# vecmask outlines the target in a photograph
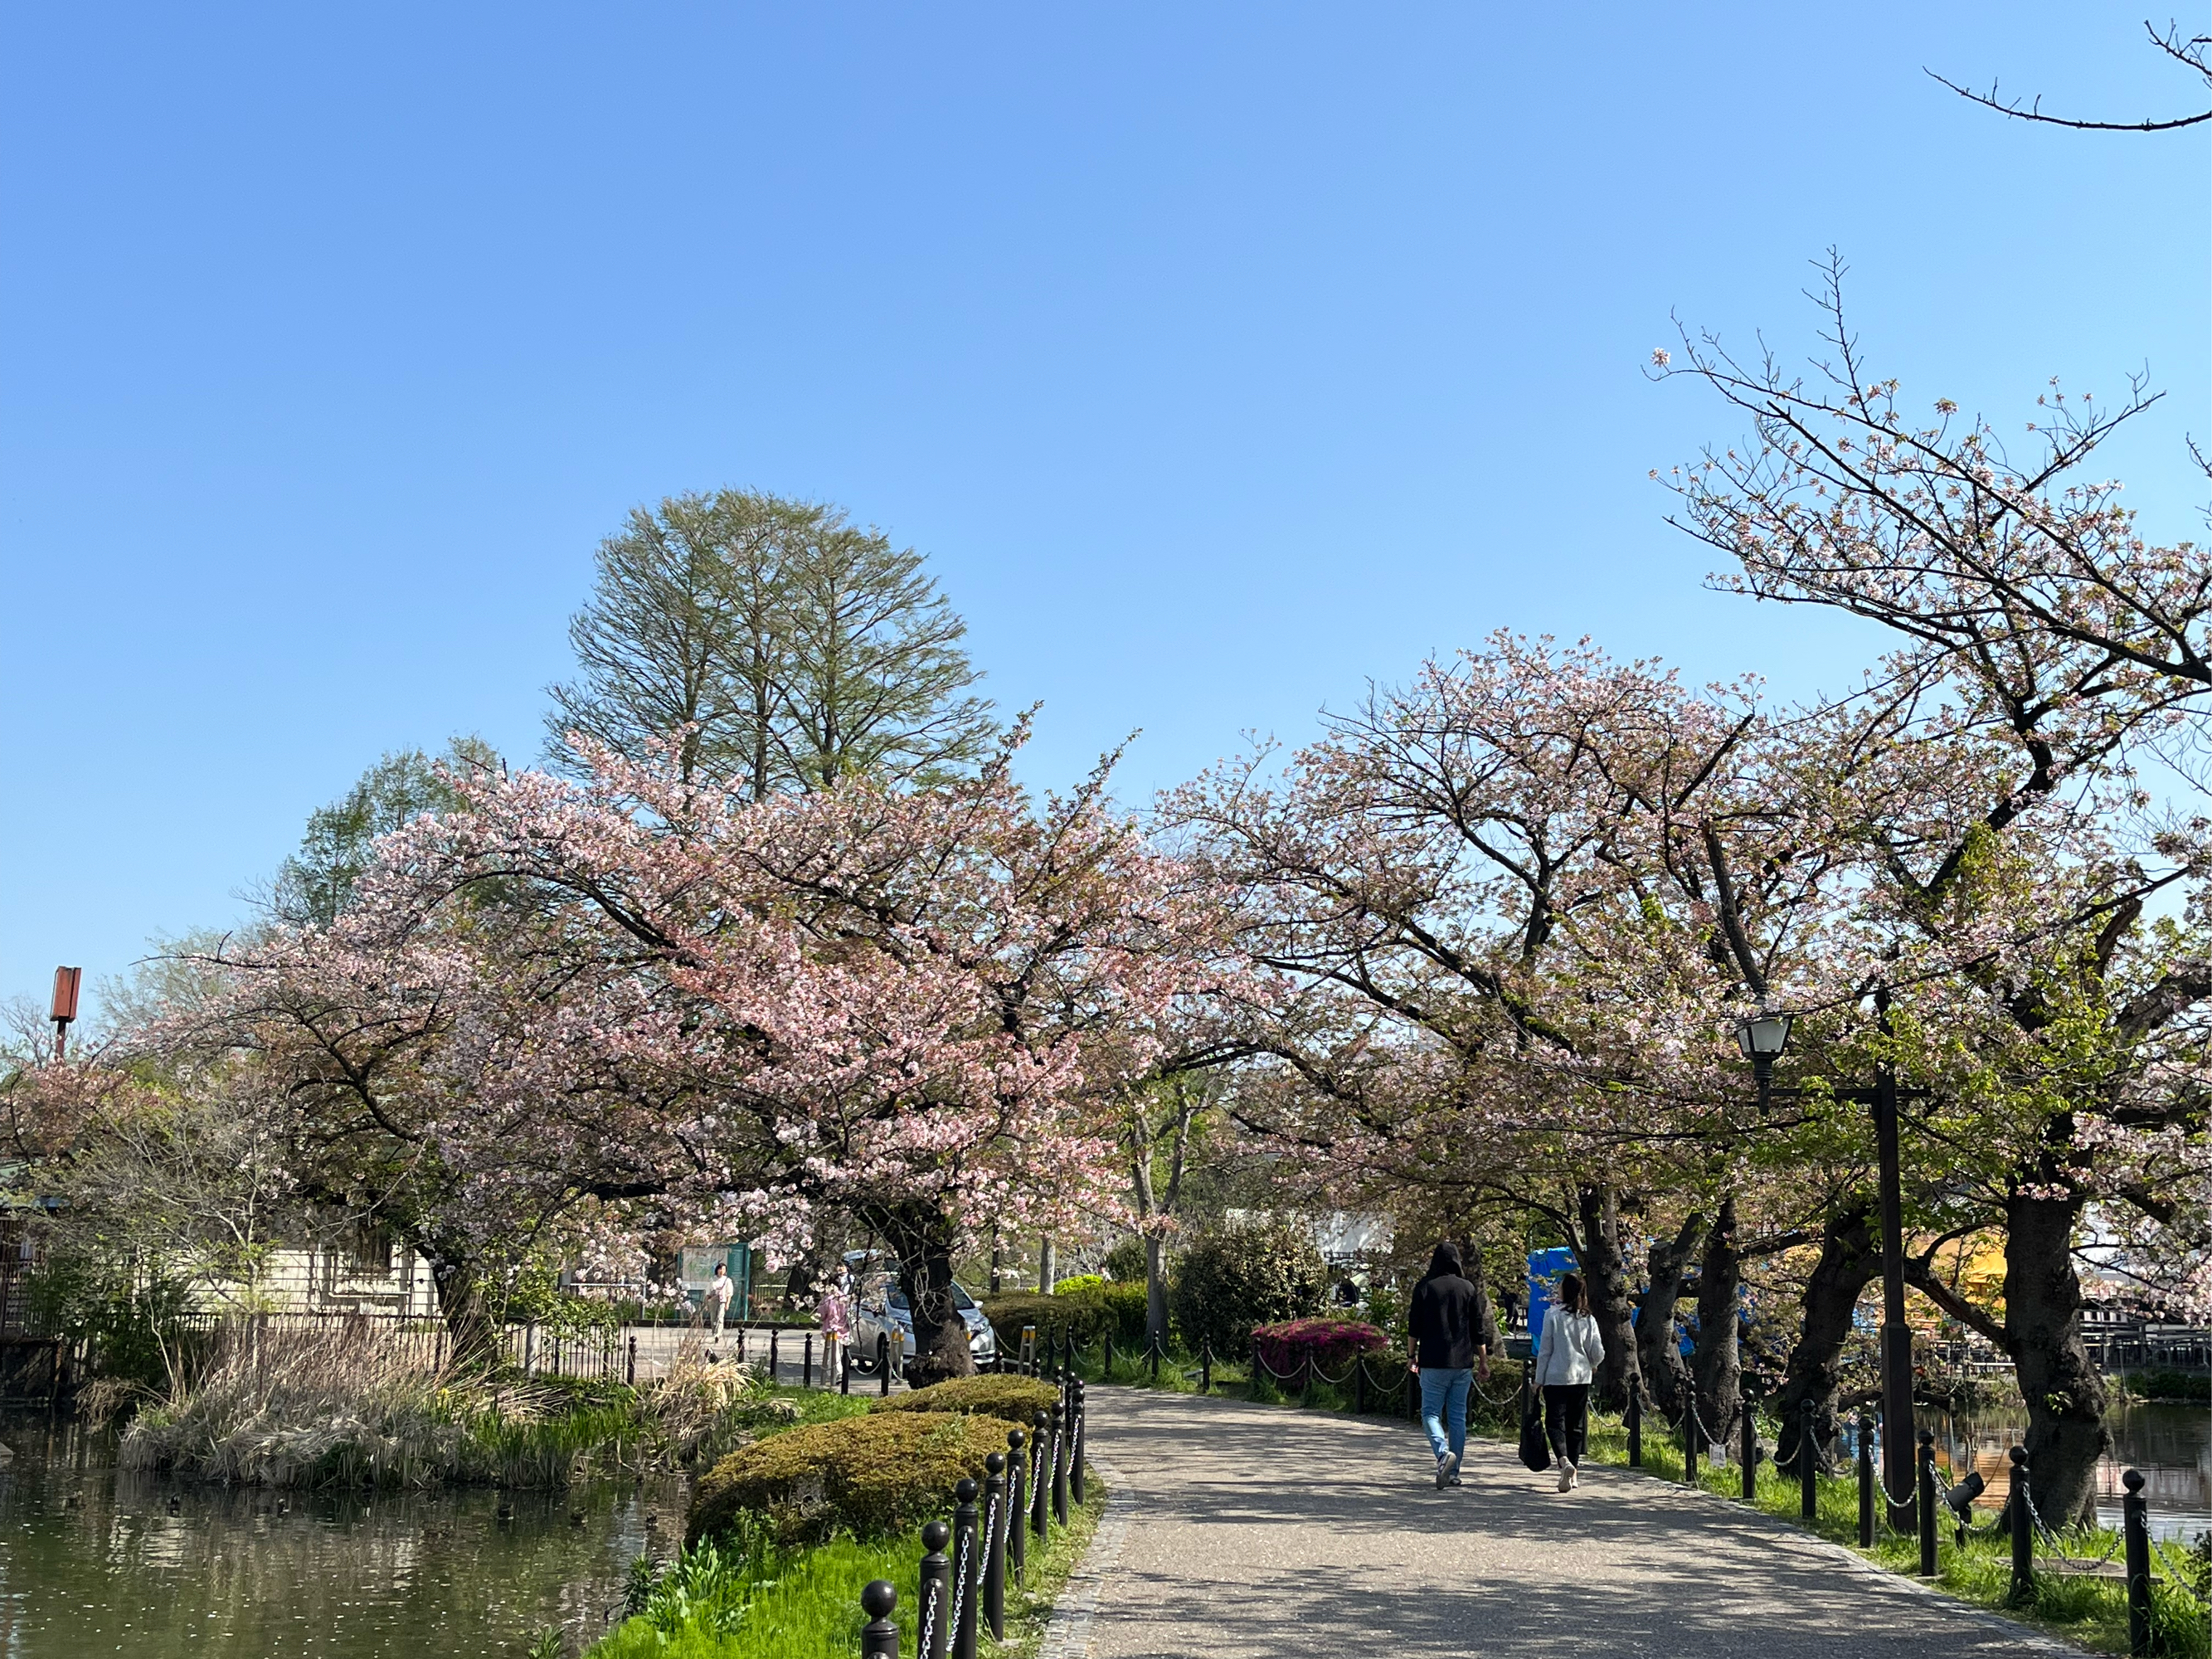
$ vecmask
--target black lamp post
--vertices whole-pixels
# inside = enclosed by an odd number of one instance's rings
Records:
[[[1764,1007],[1758,1012],[1739,1020],[1735,1036],[1743,1055],[1752,1063],[1759,1090],[1759,1108],[1763,1117],[1771,1105],[1772,1073],[1775,1061],[1785,1048],[1792,1024],[1791,1017]]]

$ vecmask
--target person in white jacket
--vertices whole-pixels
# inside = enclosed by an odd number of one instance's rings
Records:
[[[1570,1272],[1561,1276],[1543,1324],[1535,1360],[1535,1381],[1542,1392],[1547,1440],[1559,1468],[1558,1491],[1569,1492],[1578,1484],[1578,1465],[1586,1444],[1589,1393],[1595,1370],[1606,1354],[1596,1322],[1589,1310],[1586,1285],[1579,1275]]]

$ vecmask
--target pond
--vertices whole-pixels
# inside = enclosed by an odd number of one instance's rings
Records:
[[[519,1659],[543,1631],[562,1626],[569,1653],[605,1631],[635,1556],[672,1551],[680,1534],[684,1492],[678,1481],[599,1481],[562,1493],[512,1493],[475,1488],[428,1493],[289,1492],[210,1486],[116,1472],[107,1439],[41,1419],[0,1424],[15,1460],[0,1469],[0,1650],[14,1659],[82,1659],[88,1656],[360,1658],[429,1652],[458,1659]]]
[[[2116,1407],[2107,1419],[2114,1440],[2114,1452],[2099,1465],[2097,1481],[2100,1521],[2117,1527],[2121,1520],[2122,1474],[2130,1467],[2143,1473],[2152,1531],[2158,1536],[2187,1540],[2212,1528],[2212,1407],[2135,1403]],[[2008,1484],[2008,1449],[2025,1437],[2025,1410],[1982,1412],[1954,1419],[1948,1414],[1924,1411],[1918,1415],[1921,1425],[1934,1431],[1939,1459],[1948,1470],[1977,1468],[1990,1485],[1981,1504],[1987,1510],[2002,1502]]]

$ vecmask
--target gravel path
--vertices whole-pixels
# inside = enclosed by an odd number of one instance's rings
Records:
[[[1590,1468],[1576,1493],[1558,1494],[1552,1476],[1530,1474],[1504,1444],[1472,1443],[1463,1488],[1436,1492],[1426,1443],[1411,1426],[1142,1390],[1092,1387],[1088,1398],[1098,1459],[1115,1471],[1114,1557],[1100,1565],[1095,1607],[1070,1659],[1327,1659],[1334,1656],[1665,1656],[1668,1659],[1889,1659],[2078,1652],[2007,1621],[1978,1613],[1866,1565],[1845,1552],[1717,1499],[1625,1471]]]

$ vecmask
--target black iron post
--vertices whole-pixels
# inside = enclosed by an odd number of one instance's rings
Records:
[[[1632,1468],[1641,1468],[1643,1464],[1642,1428],[1643,1425],[1642,1387],[1640,1377],[1632,1382],[1628,1398],[1626,1418],[1628,1465]],[[1523,1411],[1525,1415],[1525,1382],[1528,1362],[1523,1362]]]
[[[986,1477],[983,1484],[986,1534],[983,1542],[982,1612],[994,1643],[1005,1640],[1006,1510],[1005,1455],[995,1451],[986,1455]]]
[[[1857,1419],[1856,1462],[1858,1480],[1858,1540],[1861,1548],[1872,1548],[1875,1541],[1875,1488],[1874,1451],[1875,1419],[1871,1413],[1862,1409]]]
[[[1069,1517],[1069,1463],[1072,1449],[1068,1443],[1072,1430],[1065,1407],[1056,1405],[1053,1409],[1053,1472],[1052,1510],[1054,1522],[1064,1528]]]
[[[1364,1390],[1364,1361],[1363,1357],[1355,1355],[1352,1370],[1352,1411],[1355,1416],[1363,1413],[1365,1408]]]
[[[1686,1483],[1694,1486],[1698,1483],[1698,1421],[1692,1399],[1686,1395],[1682,1425],[1684,1452],[1684,1479]]]
[[[953,1528],[953,1601],[955,1613],[951,1635],[951,1659],[976,1659],[978,1627],[981,1540],[979,1534],[979,1513],[976,1504],[978,1485],[973,1479],[963,1479],[956,1484]]]
[[[2022,1446],[2013,1446],[2008,1453],[2011,1467],[2008,1516],[2011,1548],[2011,1571],[2010,1600],[2015,1603],[2032,1599],[2034,1594],[2033,1529],[2027,1455]]]
[[[1937,1571],[1937,1537],[1934,1439],[1932,1431],[1922,1430],[1918,1439],[1917,1499],[1920,1575],[1933,1577]]]
[[[810,1389],[813,1386],[814,1366],[813,1336],[810,1331],[804,1339],[803,1361],[803,1387]]]
[[[896,1589],[886,1580],[872,1580],[861,1593],[861,1606],[870,1620],[861,1632],[861,1659],[898,1659],[899,1647],[898,1629],[891,1616],[896,1603]]]
[[[780,1376],[780,1330],[773,1327],[770,1332],[769,1352],[768,1364],[769,1379],[772,1384],[777,1382]],[[743,1342],[743,1327],[740,1330],[740,1342]]]
[[[1110,1328],[1103,1334],[1103,1373],[1106,1380],[1110,1381],[1113,1374],[1113,1337]]]
[[[1873,1109],[1877,1143],[1883,1255],[1883,1312],[1880,1336],[1883,1429],[1883,1483],[1887,1495],[1909,1491],[1912,1481],[1911,1455],[1912,1392],[1911,1333],[1906,1316],[1897,1081],[1893,1067],[1885,1061],[1879,1069]],[[1889,1028],[1889,994],[1884,989],[1876,995],[1877,1011],[1885,1035]],[[1911,1522],[1909,1507],[1893,1504],[1892,1524],[1902,1529]]]
[[[1802,1401],[1799,1430],[1798,1455],[1800,1482],[1800,1520],[1809,1522],[1815,1519],[1817,1512],[1817,1479],[1819,1466],[1818,1449],[1815,1438],[1816,1407],[1813,1400]]]
[[[637,1339],[634,1334],[628,1339],[627,1349],[626,1381],[629,1385],[635,1386],[636,1378]]]
[[[1085,1383],[1079,1378],[1073,1385],[1073,1416],[1070,1436],[1070,1489],[1073,1502],[1079,1507],[1086,1498],[1085,1455],[1087,1438],[1087,1406]]]
[[[893,1364],[893,1351],[886,1337],[878,1337],[878,1363],[879,1389],[880,1395],[887,1397],[890,1391],[890,1384]]]
[[[1300,1375],[1299,1404],[1302,1408],[1310,1405],[1312,1383],[1313,1364],[1313,1356],[1310,1348],[1302,1358]]]
[[[1041,1544],[1048,1533],[1048,1507],[1050,1482],[1050,1413],[1042,1409],[1035,1413],[1033,1423],[1035,1436],[1032,1449],[1030,1528]]]
[[[2130,1620],[2130,1655],[2143,1656],[2151,1652],[2151,1614],[2149,1542],[2146,1500],[2143,1496],[2144,1475],[2131,1468],[2123,1474],[2124,1545]]]
[[[1757,1496],[1757,1466],[1758,1457],[1755,1407],[1752,1397],[1747,1389],[1741,1396],[1741,1417],[1740,1431],[1741,1490],[1743,1501],[1748,1504],[1754,1503]]]
[[[1024,1450],[1027,1437],[1018,1427],[1007,1432],[1009,1473],[1006,1534],[1009,1562],[1018,1585],[1025,1583],[1029,1459]]]
[[[1250,1358],[1251,1398],[1259,1399],[1261,1382],[1265,1375],[1259,1342],[1255,1339],[1251,1344]]]
[[[1202,1341],[1200,1361],[1200,1382],[1202,1394],[1210,1394],[1212,1362],[1209,1340]]]
[[[951,1563],[945,1553],[951,1529],[943,1521],[932,1521],[923,1527],[921,1536],[926,1553],[920,1565],[918,1611],[919,1659],[947,1659],[949,1643]]]
[[[1150,1346],[1150,1377],[1152,1386],[1157,1388],[1159,1382],[1163,1355],[1162,1345],[1158,1338],[1154,1336]]]
[[[839,1389],[842,1395],[849,1395],[851,1391],[852,1366],[850,1335],[848,1332],[847,1339],[839,1344],[840,1368]]]

